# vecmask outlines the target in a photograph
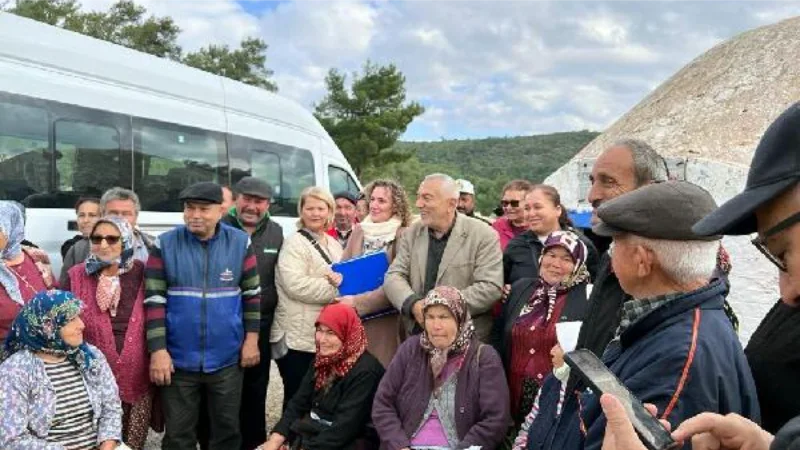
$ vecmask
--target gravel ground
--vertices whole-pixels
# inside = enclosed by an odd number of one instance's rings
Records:
[[[276,365],[273,360],[271,367],[267,401],[265,407],[265,411],[267,423],[267,429],[269,430],[276,424],[280,417],[280,413],[283,399],[283,385]],[[145,450],[155,450],[161,448],[161,441],[162,435],[151,431],[145,446]]]

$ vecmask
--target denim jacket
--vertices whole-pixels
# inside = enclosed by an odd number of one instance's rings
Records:
[[[47,375],[43,361],[30,351],[18,351],[0,365],[0,448],[7,450],[64,450],[63,446],[46,442],[50,426],[55,414],[56,400],[55,391]],[[84,381],[94,414],[94,426],[97,432],[97,444],[111,440],[121,441],[121,425],[122,410],[114,377],[104,356],[97,348],[90,346],[95,358],[88,369],[82,371]]]

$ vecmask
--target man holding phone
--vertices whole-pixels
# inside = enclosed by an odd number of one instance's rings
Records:
[[[757,232],[758,236],[753,242],[781,272],[781,300],[796,308],[800,300],[800,207],[800,104],[794,104],[779,117],[767,130],[755,152],[744,191],[696,224],[693,230],[700,235],[743,235]],[[678,441],[691,441],[694,450],[792,450],[800,448],[800,415],[790,421],[774,436],[760,428],[757,424],[736,414],[721,415],[708,412],[685,421],[672,435]],[[603,396],[603,407],[609,420],[603,450],[643,450],[644,446],[634,431],[618,400],[610,396]]]
[[[687,418],[704,411],[739,414],[754,420],[760,419],[756,390],[743,350],[732,325],[723,308],[727,285],[721,280],[709,281],[716,266],[720,236],[699,236],[692,231],[692,225],[717,207],[709,192],[691,183],[675,181],[649,185],[609,201],[598,209],[599,224],[592,228],[597,235],[612,237],[611,264],[623,290],[633,298],[623,304],[621,322],[614,338],[603,353],[603,362],[638,400],[656,405],[661,412],[660,417],[676,425]],[[582,417],[587,430],[584,449],[600,449],[606,424],[597,397],[584,395]]]

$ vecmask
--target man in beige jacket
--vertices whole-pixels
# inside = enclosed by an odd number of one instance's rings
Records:
[[[426,177],[419,187],[416,204],[420,212],[420,220],[414,224],[403,234],[398,243],[397,254],[386,275],[383,287],[389,300],[407,320],[408,331],[419,330],[423,320],[421,300],[427,292],[440,285],[452,286],[462,291],[475,325],[477,336],[486,343],[490,334],[492,322],[490,308],[501,296],[501,288],[503,281],[502,254],[497,234],[482,222],[456,212],[459,195],[458,185],[451,177],[441,174],[434,174]]]

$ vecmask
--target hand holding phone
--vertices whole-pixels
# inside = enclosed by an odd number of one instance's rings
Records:
[[[679,444],[673,440],[669,432],[620,381],[603,363],[598,357],[585,348],[564,354],[565,361],[573,370],[581,375],[598,397],[606,393],[610,394],[617,398],[625,410],[626,414],[645,445],[650,450],[665,450],[676,448]]]

